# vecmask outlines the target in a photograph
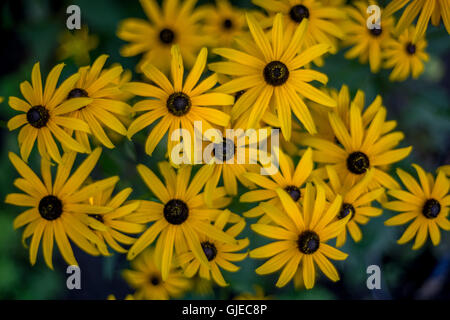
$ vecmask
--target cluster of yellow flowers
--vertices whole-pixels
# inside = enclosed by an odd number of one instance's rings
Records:
[[[410,73],[415,78],[421,74],[426,60],[424,33],[429,19],[436,25],[441,18],[450,32],[450,3],[445,0],[413,0],[396,25],[393,14],[409,1],[393,0],[381,14],[381,29],[368,29],[366,9],[373,1],[347,5],[338,0],[253,0],[266,11],[245,12],[233,7],[225,0],[216,0],[216,6],[195,7],[196,1],[164,0],[161,9],[155,0],[140,0],[149,21],[131,18],[120,23],[117,36],[128,42],[120,51],[123,56],[143,55],[137,67],[145,82],[131,81],[131,74],[118,66],[105,67],[107,55],[99,56],[92,65],[83,67],[57,86],[64,64],[53,67],[43,86],[39,63],[34,64],[30,81],[19,84],[23,99],[9,96],[9,106],[20,113],[7,123],[11,131],[21,128],[18,135],[20,156],[10,152],[10,160],[21,176],[13,184],[24,193],[8,194],[6,203],[29,208],[15,219],[14,228],[24,227],[23,240],[29,249],[31,263],[35,264],[41,240],[45,263],[51,268],[54,241],[68,264],[77,265],[69,240],[91,255],[111,255],[110,250],[126,254],[133,267],[122,274],[136,290],[135,299],[163,299],[180,296],[189,288],[199,286],[202,278],[226,286],[221,270],[235,272],[240,268],[234,264],[246,258],[269,259],[255,270],[262,275],[282,270],[275,286],[283,287],[293,279],[296,287],[314,288],[317,267],[332,281],[339,280],[338,272],[329,260],[344,260],[348,255],[338,250],[346,241],[348,232],[356,243],[363,237],[360,227],[382,213],[381,207],[402,212],[386,221],[385,225],[401,225],[412,221],[398,242],[406,243],[415,237],[414,249],[421,247],[429,234],[434,246],[440,243],[440,229],[450,231],[447,215],[450,203],[448,166],[441,167],[436,177],[414,164],[419,180],[399,168],[397,173],[406,190],[388,173],[393,165],[409,156],[412,147],[397,148],[405,135],[395,130],[396,122],[387,120],[387,110],[380,95],[366,105],[364,92],[358,91],[352,98],[346,85],[337,90],[325,87],[329,76],[310,67],[323,65],[327,53],[334,54],[343,46],[352,46],[345,56],[369,63],[375,73],[382,66],[393,68],[390,80],[405,80]],[[278,155],[279,171],[267,176],[259,173],[263,164],[228,164],[223,161],[236,156],[236,140],[212,141],[216,161],[203,165],[192,175],[193,164],[175,165],[170,157],[177,142],[190,149],[189,141],[169,139],[181,127],[194,135],[194,121],[202,121],[202,135],[209,129],[278,128],[282,134]],[[158,164],[161,179],[147,166],[139,164],[136,170],[157,200],[129,200],[131,187],[115,192],[119,176],[96,181],[89,178],[101,155],[100,145],[110,149],[121,143],[120,136],[130,139],[138,132],[150,127],[144,150],[149,156],[168,132],[167,161]],[[255,232],[275,241],[246,253],[250,240],[238,237],[250,218],[259,218],[250,228]],[[238,214],[227,209],[238,192],[239,183],[248,189],[238,200],[256,204],[251,210]],[[26,164],[36,143],[41,160],[41,178]],[[87,153],[85,160],[71,173],[78,153]],[[213,48],[214,62],[209,64],[207,47]],[[421,10],[417,28],[409,26]],[[184,66],[191,69],[185,78]],[[52,179],[53,165],[57,172]]]

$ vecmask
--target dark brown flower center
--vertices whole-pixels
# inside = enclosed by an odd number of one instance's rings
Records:
[[[169,112],[176,116],[182,116],[188,113],[191,107],[191,101],[189,97],[189,96],[182,92],[178,92],[171,94],[168,98],[166,104],[167,107]]]
[[[350,214],[351,214],[351,216],[350,221],[355,215],[355,209],[352,204],[347,203],[343,203],[339,212],[337,216],[338,219],[342,219],[346,217]]]
[[[290,18],[295,22],[299,23],[305,18],[309,18],[309,10],[303,5],[295,5],[290,9],[289,14]]]
[[[301,193],[298,187],[294,186],[287,186],[285,189],[285,190],[291,197],[295,202],[299,200],[301,196]]]
[[[233,28],[233,23],[231,19],[225,19],[223,22],[223,28],[227,30],[229,30]]]
[[[308,230],[301,233],[297,241],[299,251],[305,254],[311,254],[315,252],[319,249],[320,243],[320,239],[317,233]]]
[[[41,199],[38,206],[38,210],[42,218],[43,218],[50,221],[54,220],[60,217],[63,211],[63,206],[61,201],[56,197],[52,195],[48,195]]]
[[[349,171],[355,174],[361,174],[365,173],[370,166],[370,162],[368,156],[363,153],[358,151],[350,154],[347,159],[347,167]]]
[[[264,78],[267,83],[273,86],[279,86],[285,83],[288,79],[289,75],[289,71],[286,65],[283,63],[279,61],[272,61],[266,65],[263,71]]]
[[[208,261],[212,261],[216,256],[217,254],[217,250],[214,244],[208,241],[206,241],[201,243],[202,248],[208,260]]]
[[[172,44],[175,38],[175,34],[171,29],[165,28],[161,30],[159,36],[160,39],[163,44]]]
[[[409,42],[406,46],[406,52],[411,55],[415,54],[416,50],[416,46],[410,42],[410,44]]]
[[[380,26],[379,28],[375,28],[369,29],[371,34],[376,37],[380,36],[382,33],[382,29]]]
[[[82,97],[88,97],[88,93],[83,89],[79,88],[73,88],[69,93],[67,99]]]
[[[435,219],[439,214],[441,210],[441,206],[439,202],[437,200],[433,199],[428,199],[425,203],[422,209],[422,213],[426,218],[431,219]]]
[[[153,274],[155,275],[151,275],[149,280],[152,285],[155,286],[159,285],[161,283],[161,279],[159,275]]]
[[[189,213],[189,210],[186,204],[186,203],[181,200],[176,199],[172,199],[165,204],[163,212],[164,214],[165,219],[171,224],[175,225],[179,225],[186,221],[188,217]]]
[[[223,142],[222,143],[218,143],[214,145],[213,153],[216,159],[220,160],[224,162],[229,160],[233,158],[235,154],[236,148],[234,143],[231,139],[223,138]]]
[[[38,106],[34,106],[28,110],[27,115],[26,115],[28,123],[32,126],[39,129],[40,128],[45,127],[50,117],[48,110],[43,106],[39,105]]]

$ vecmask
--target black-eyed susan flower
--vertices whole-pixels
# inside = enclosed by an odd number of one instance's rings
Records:
[[[186,139],[185,143],[190,145],[194,138],[194,125],[196,120],[201,122],[203,132],[211,128],[213,124],[222,127],[228,125],[230,117],[219,110],[205,106],[211,106],[232,105],[234,101],[233,97],[228,94],[207,92],[217,83],[217,76],[213,75],[205,79],[197,85],[205,67],[207,58],[207,49],[203,48],[200,52],[194,65],[183,84],[184,66],[180,51],[178,46],[172,46],[171,68],[172,82],[160,71],[154,65],[148,64],[143,67],[144,74],[158,86],[136,82],[130,82],[124,85],[124,89],[140,96],[154,98],[137,102],[133,107],[136,112],[146,112],[134,120],[128,130],[128,138],[161,118],[148,136],[145,147],[146,153],[150,155],[167,132],[169,132],[168,147],[169,157],[174,145],[180,142],[180,136],[172,139],[172,133],[181,128],[187,130],[190,134],[190,140]]]
[[[14,97],[9,97],[9,104],[12,109],[23,113],[12,118],[8,123],[8,127],[11,131],[21,127],[18,137],[21,156],[26,162],[37,140],[38,149],[41,156],[45,158],[50,158],[59,163],[61,162],[61,155],[54,138],[62,144],[67,149],[82,153],[86,152],[85,148],[68,134],[62,127],[81,132],[90,132],[89,126],[84,121],[69,116],[70,112],[81,108],[92,101],[92,98],[80,97],[66,101],[67,96],[79,78],[78,74],[73,75],[67,79],[56,89],[60,74],[65,64],[60,64],[54,67],[50,72],[43,88],[41,77],[40,66],[39,62],[34,65],[32,72],[32,82],[25,81],[20,84],[20,89],[25,100]]]
[[[247,256],[246,252],[242,253],[238,253],[250,244],[248,238],[238,240],[232,244],[218,241],[203,234],[199,238],[203,252],[208,261],[208,266],[203,265],[191,250],[178,256],[178,261],[184,270],[185,275],[190,278],[198,273],[201,277],[209,280],[212,278],[219,286],[228,286],[222,274],[220,268],[230,272],[236,272],[240,268],[231,262],[242,261]],[[225,230],[230,218],[231,212],[225,209],[221,214],[218,215],[214,222],[214,226],[220,230],[224,230],[225,233],[235,238],[241,233],[245,226],[245,220],[240,218],[237,223],[233,224]]]
[[[84,107],[72,112],[71,116],[82,120],[88,124],[92,134],[100,143],[108,148],[114,148],[114,146],[104,129],[107,128],[123,136],[127,135],[127,130],[123,123],[119,120],[119,116],[130,116],[132,109],[126,102],[112,98],[116,95],[120,95],[121,91],[117,83],[123,70],[121,66],[117,66],[101,72],[108,57],[107,55],[102,55],[89,67],[83,67],[79,69],[80,78],[75,84],[73,89],[67,94],[67,101],[79,97],[88,97],[92,99],[90,103],[86,104]],[[91,151],[88,133],[84,132],[75,132],[75,138],[86,150]]]
[[[136,290],[133,295],[136,300],[167,300],[171,298],[179,298],[183,296],[185,292],[189,290],[191,286],[191,281],[183,275],[179,267],[175,266],[171,266],[166,278],[164,280],[158,266],[159,264],[154,249],[149,248],[142,252],[135,260],[131,261],[131,269],[124,270],[122,274],[124,278],[130,286]]]
[[[397,243],[404,244],[415,238],[413,249],[418,249],[423,246],[427,239],[428,234],[434,246],[439,245],[441,238],[441,233],[439,227],[446,231],[450,231],[450,223],[448,219],[448,213],[450,202],[449,187],[450,183],[448,178],[443,171],[439,171],[435,179],[431,174],[425,172],[420,166],[413,164],[418,176],[419,180],[417,180],[408,173],[399,168],[397,169],[397,173],[400,179],[407,190],[399,189],[401,188],[388,190],[388,194],[397,199],[383,204],[385,208],[401,213],[385,221],[385,225],[392,226],[403,225],[411,222]]]
[[[123,245],[132,245],[136,239],[128,234],[137,234],[142,232],[146,227],[142,224],[132,222],[128,220],[140,205],[140,201],[126,201],[132,191],[132,188],[127,188],[112,196],[115,184],[109,188],[94,194],[88,199],[88,203],[95,206],[103,206],[113,209],[110,212],[102,214],[89,214],[90,220],[89,226],[94,230],[98,237],[114,250],[121,253],[125,253],[128,251],[121,246]],[[108,246],[104,245],[98,248],[103,255],[109,255],[109,251],[103,250]]]
[[[57,50],[57,56],[59,60],[64,60],[72,57],[74,61],[78,66],[82,66],[90,63],[90,57],[89,52],[94,49],[98,47],[98,36],[90,34],[87,26],[83,26],[80,30],[66,30],[61,36],[59,40],[60,44],[59,48]]]
[[[205,165],[200,168],[190,183],[192,166],[181,166],[176,173],[168,162],[161,162],[159,167],[165,181],[165,186],[161,181],[149,168],[143,165],[138,165],[137,170],[147,186],[161,202],[147,201],[142,201],[140,206],[136,213],[134,221],[143,223],[152,222],[151,226],[142,234],[129,250],[127,257],[130,261],[158,238],[156,245],[156,255],[163,279],[166,279],[172,266],[172,258],[174,250],[178,253],[184,252],[190,249],[196,258],[208,268],[208,261],[201,246],[199,235],[205,235],[216,240],[228,243],[234,243],[236,239],[209,223],[222,211],[214,208],[207,208],[204,201],[204,196],[200,192],[211,175],[212,167]],[[224,207],[230,202],[222,202],[219,198],[225,195],[218,191],[216,200]],[[139,221],[139,213],[141,218]]]
[[[416,80],[424,70],[424,62],[428,61],[429,57],[425,50],[427,43],[424,38],[418,38],[414,44],[412,43],[414,31],[414,27],[410,27],[401,34],[398,39],[390,39],[386,44],[386,48],[383,53],[385,61],[384,66],[386,68],[393,68],[389,78],[392,81],[403,81],[410,75]]]
[[[382,210],[372,206],[372,202],[383,194],[384,189],[380,188],[367,192],[367,187],[373,177],[373,172],[370,168],[361,180],[357,183],[353,185],[344,185],[338,175],[334,168],[330,166],[326,166],[327,173],[329,181],[328,184],[322,184],[326,192],[326,196],[329,201],[333,201],[338,194],[342,197],[342,204],[335,220],[340,220],[345,218],[350,214],[350,218],[343,231],[337,235],[336,246],[340,247],[345,244],[347,237],[347,231],[356,243],[362,239],[362,233],[359,225],[364,225],[368,223],[371,217],[375,217],[382,214]]]
[[[329,50],[329,45],[322,43],[306,49],[299,54],[298,49],[304,39],[307,23],[306,19],[296,27],[295,31],[288,36],[284,31],[282,14],[277,14],[274,20],[273,27],[269,37],[264,32],[261,26],[252,15],[247,15],[247,21],[253,40],[248,43],[244,41],[238,42],[243,51],[226,48],[215,49],[214,52],[231,61],[212,63],[208,66],[215,72],[233,76],[233,79],[217,88],[218,92],[233,93],[245,90],[241,97],[237,100],[232,109],[232,120],[236,119],[249,111],[249,116],[246,128],[253,128],[259,122],[271,105],[274,109],[280,122],[281,130],[286,140],[290,140],[292,124],[291,113],[292,111],[310,133],[316,133],[316,128],[308,108],[299,95],[333,108],[336,102],[327,95],[308,83],[315,80],[325,84],[328,80],[327,76],[323,73],[303,68],[312,60],[321,56]]]
[[[212,36],[215,46],[228,47],[232,44],[234,37],[241,35],[245,32],[246,25],[244,12],[232,6],[228,0],[215,0],[215,7],[206,9],[205,16],[205,26],[201,29],[204,33]]]
[[[350,6],[347,7],[348,16],[351,18],[344,21],[343,26],[347,34],[346,38],[343,42],[344,46],[349,46],[353,47],[345,53],[345,57],[349,59],[359,58],[360,63],[364,64],[369,62],[371,72],[376,73],[379,71],[382,64],[382,54],[388,41],[392,38],[393,24],[394,22],[392,17],[386,16],[381,19],[380,28],[377,28],[374,24],[372,28],[368,28],[367,23],[369,16],[367,9],[369,5],[376,4],[376,2],[360,1]]]
[[[374,172],[372,181],[369,185],[369,189],[378,188],[380,185],[389,188],[397,188],[398,184],[392,177],[385,172],[387,166],[397,162],[405,158],[410,154],[412,147],[394,149],[403,138],[403,133],[394,132],[383,135],[383,126],[386,116],[386,108],[381,108],[378,110],[367,128],[364,127],[360,109],[354,103],[350,107],[349,119],[350,121],[350,131],[345,125],[341,118],[335,113],[329,113],[329,121],[336,138],[335,142],[313,136],[301,138],[301,143],[315,148],[313,155],[313,160],[320,163],[332,164],[345,185],[353,185],[362,178],[368,169],[372,168]]]
[[[77,265],[69,239],[83,250],[92,255],[99,255],[99,252],[95,246],[102,246],[102,241],[89,227],[88,214],[103,214],[109,212],[112,208],[92,205],[86,202],[93,193],[100,192],[111,187],[118,181],[118,177],[112,177],[90,184],[84,184],[86,179],[94,168],[101,154],[102,149],[98,148],[84,160],[82,164],[70,175],[76,156],[76,152],[70,152],[63,155],[61,164],[59,164],[55,179],[52,178],[50,162],[43,157],[41,164],[41,170],[42,180],[15,154],[10,152],[9,158],[21,177],[15,180],[15,186],[25,193],[14,193],[7,195],[5,202],[17,206],[32,207],[19,215],[14,221],[14,229],[26,226],[22,237],[24,244],[31,236],[31,241],[29,245],[30,260],[31,264],[35,264],[39,246],[42,239],[43,256],[47,265],[53,270],[52,254],[55,241],[65,261],[70,265]]]
[[[324,3],[324,1],[312,0],[252,0],[253,3],[263,8],[271,14],[274,15],[280,11],[286,19],[286,33],[293,33],[295,29],[304,19],[308,19],[308,25],[305,34],[305,38],[302,44],[302,50],[321,43],[329,44],[331,53],[336,53],[338,40],[344,40],[345,34],[339,22],[346,18],[346,13],[342,4],[337,4],[329,5]],[[319,57],[313,61],[319,65],[323,65],[323,59]]]
[[[121,55],[127,57],[143,54],[142,58],[137,66],[137,71],[141,72],[142,68],[145,63],[150,63],[165,73],[169,70],[171,63],[167,58],[170,54],[171,47],[175,44],[179,46],[184,59],[188,67],[193,66],[197,53],[201,47],[211,43],[211,35],[203,34],[200,29],[200,22],[204,17],[204,12],[195,9],[196,0],[181,1],[175,0],[167,0],[163,1],[163,5],[161,9],[155,0],[140,0],[141,5],[148,20],[133,18],[129,18],[122,21],[118,27],[117,36],[121,39],[130,43],[123,46],[120,51]]]
[[[280,170],[272,175],[265,176],[258,173],[252,172],[244,173],[244,177],[257,185],[260,189],[249,191],[240,196],[240,202],[255,202],[266,201],[275,206],[280,206],[279,199],[276,189],[280,188],[286,191],[291,197],[293,201],[298,202],[302,196],[304,189],[304,185],[308,180],[313,170],[312,150],[309,147],[297,164],[295,168],[292,159],[279,150],[279,164]],[[244,216],[251,218],[260,216],[264,213],[263,206],[259,205],[244,213]]]
[[[419,16],[415,30],[412,36],[412,42],[416,43],[419,39],[423,38],[428,27],[430,20],[434,26],[438,26],[440,24],[441,18],[448,33],[450,34],[450,4],[448,0],[393,0],[386,6],[384,15],[388,16],[392,14],[406,6],[395,28],[395,32],[398,36],[411,25],[418,15]]]
[[[303,277],[306,289],[310,289],[314,287],[316,275],[315,264],[319,267],[324,274],[333,281],[339,281],[338,272],[328,258],[335,260],[345,260],[348,255],[327,244],[328,240],[335,238],[344,228],[350,216],[335,222],[336,217],[341,207],[342,199],[339,195],[331,204],[326,201],[325,191],[319,184],[315,187],[309,182],[306,187],[301,209],[294,201],[288,193],[280,188],[276,190],[281,200],[281,208],[268,203],[261,204],[266,214],[274,221],[275,225],[255,224],[251,226],[252,230],[265,237],[277,240],[271,243],[250,251],[250,257],[259,259],[272,257],[256,269],[256,273],[262,275],[272,273],[283,269],[276,284],[277,287],[284,287],[293,277],[301,264],[303,270]]]

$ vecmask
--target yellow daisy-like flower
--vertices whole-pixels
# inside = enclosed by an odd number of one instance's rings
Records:
[[[140,208],[136,211],[137,218],[141,216],[142,220],[133,220],[137,222],[152,222],[151,226],[144,232],[129,250],[127,257],[130,261],[158,238],[156,245],[157,262],[160,267],[163,280],[167,279],[172,262],[174,246],[177,253],[182,253],[189,249],[202,264],[208,267],[208,261],[201,246],[199,235],[205,235],[216,240],[228,243],[235,243],[234,238],[209,223],[222,211],[214,208],[207,208],[204,202],[204,195],[199,193],[212,174],[211,167],[206,165],[201,167],[189,184],[192,166],[183,166],[175,172],[168,162],[161,162],[159,166],[160,171],[164,178],[165,186],[149,168],[143,165],[138,165],[137,170],[147,186],[162,203],[151,201],[141,201]],[[219,191],[216,199],[222,207],[230,204],[222,200],[224,193]]]
[[[252,230],[265,237],[278,240],[253,250],[249,253],[251,258],[272,258],[256,269],[256,273],[262,275],[275,272],[282,268],[283,269],[275,286],[283,288],[293,277],[301,264],[303,270],[303,277],[306,289],[314,288],[315,278],[315,264],[317,264],[324,274],[333,281],[339,281],[338,272],[328,258],[335,260],[346,260],[346,254],[325,243],[329,240],[336,237],[344,228],[350,216],[338,221],[333,221],[341,208],[342,199],[339,195],[331,204],[327,203],[325,196],[325,190],[319,185],[314,187],[309,182],[306,187],[301,210],[288,193],[280,188],[276,190],[281,200],[282,207],[276,207],[271,204],[265,203],[261,204],[266,214],[274,221],[276,225],[256,224],[251,225]]]
[[[235,297],[234,300],[272,300],[275,298],[271,296],[266,296],[262,287],[258,285],[255,285],[253,286],[254,292],[255,293],[245,292]]]
[[[80,30],[76,30],[72,31],[68,30],[63,33],[60,38],[60,45],[57,51],[57,56],[59,60],[64,60],[73,57],[75,63],[79,66],[85,65],[90,62],[90,58],[89,51],[90,51],[98,47],[98,37],[94,35],[90,35],[87,26],[83,26]]]
[[[389,190],[388,194],[399,200],[388,202],[383,204],[385,208],[402,213],[395,216],[385,221],[385,225],[391,226],[402,225],[412,221],[398,241],[400,245],[408,242],[415,237],[413,248],[415,250],[423,246],[426,241],[428,234],[434,246],[439,245],[441,238],[439,227],[446,231],[450,231],[450,223],[447,217],[450,203],[449,187],[450,183],[449,179],[442,170],[438,173],[436,179],[430,174],[425,172],[420,166],[413,164],[413,166],[418,173],[419,181],[406,172],[398,168],[397,173],[407,191],[398,188]]]
[[[217,90],[226,93],[235,93],[245,89],[245,91],[232,108],[232,119],[236,119],[249,112],[247,128],[254,128],[264,115],[270,105],[275,107],[281,130],[286,140],[290,140],[292,124],[291,111],[297,116],[309,133],[316,133],[316,128],[308,108],[298,94],[329,107],[336,107],[336,102],[327,95],[308,83],[315,80],[325,84],[328,80],[327,76],[319,72],[302,68],[314,59],[321,56],[329,50],[329,45],[322,43],[309,48],[298,55],[298,49],[304,39],[307,26],[306,18],[296,29],[293,34],[288,35],[284,33],[282,14],[276,14],[271,34],[271,39],[265,34],[261,26],[252,15],[247,15],[247,21],[253,40],[252,42],[240,41],[239,45],[243,51],[226,48],[215,49],[214,52],[231,61],[212,63],[208,66],[213,71],[233,76],[232,80],[220,86]]]
[[[198,273],[201,277],[209,280],[212,278],[219,286],[228,286],[221,272],[220,268],[230,272],[236,272],[240,268],[229,261],[236,262],[245,259],[248,253],[236,253],[249,245],[248,238],[237,240],[235,244],[231,244],[216,240],[205,235],[200,235],[199,238],[204,254],[208,261],[208,266],[203,265],[195,255],[190,251],[179,255],[178,260],[183,269],[186,276],[191,278]],[[235,239],[241,233],[245,226],[245,221],[241,218],[224,232]],[[214,226],[220,230],[223,230],[229,222],[231,212],[226,210],[217,216]]]
[[[393,18],[388,16],[383,16],[380,22],[380,28],[375,28],[369,29],[367,25],[368,16],[367,11],[368,6],[377,2],[360,1],[355,3],[347,8],[350,19],[346,20],[343,27],[346,31],[347,35],[343,43],[346,46],[352,46],[352,48],[345,53],[345,57],[349,59],[359,58],[360,63],[365,64],[369,61],[371,73],[377,73],[382,65],[382,52],[384,52],[387,42],[392,38]]]
[[[369,189],[379,188],[379,185],[390,188],[398,188],[397,182],[385,172],[386,166],[390,165],[403,159],[410,154],[412,147],[401,148],[393,150],[403,138],[402,132],[394,132],[387,134],[383,134],[383,126],[386,116],[386,108],[381,108],[378,110],[367,128],[364,127],[361,111],[354,103],[350,108],[350,130],[348,130],[343,121],[336,113],[329,113],[329,121],[337,141],[333,142],[322,138],[317,138],[313,136],[301,138],[301,143],[315,148],[313,155],[313,160],[320,163],[332,164],[335,168],[341,180],[346,185],[353,185],[362,178],[368,169],[372,168],[374,177],[369,185]]]
[[[197,85],[205,67],[207,58],[207,49],[203,48],[200,52],[194,65],[183,84],[184,65],[178,46],[172,46],[172,63],[171,67],[172,83],[155,66],[148,64],[143,67],[144,74],[158,86],[137,82],[130,82],[124,85],[124,89],[140,96],[154,98],[137,102],[134,106],[134,111],[138,112],[145,111],[145,113],[135,119],[128,129],[128,139],[136,133],[162,118],[154,127],[148,136],[145,147],[146,153],[151,155],[157,145],[167,132],[169,132],[168,151],[170,156],[174,145],[180,141],[179,135],[174,141],[171,136],[174,131],[181,128],[189,131],[192,141],[194,137],[194,121],[201,121],[202,127],[202,133],[208,129],[214,124],[222,127],[228,125],[230,117],[219,110],[206,107],[211,106],[232,105],[235,97],[225,94],[216,92],[212,93],[207,93],[217,82],[217,75],[214,74],[201,82]],[[190,141],[186,138],[185,144],[190,145]]]
[[[340,220],[345,218],[350,214],[350,219],[342,232],[338,234],[337,239],[336,246],[340,247],[345,244],[347,236],[347,230],[355,242],[359,242],[362,238],[362,233],[358,225],[363,225],[369,222],[370,217],[375,217],[382,214],[382,210],[378,208],[372,207],[373,200],[378,199],[384,192],[384,188],[379,188],[369,192],[366,192],[368,185],[373,177],[373,170],[369,169],[361,180],[354,185],[344,185],[338,175],[334,168],[330,166],[326,166],[329,181],[328,185],[318,181],[326,190],[326,196],[329,201],[334,200],[337,195],[341,195],[343,203],[335,219]]]
[[[82,97],[70,100],[66,100],[67,96],[79,78],[78,74],[73,75],[67,79],[56,89],[60,74],[65,64],[59,64],[51,70],[46,80],[45,87],[43,88],[41,77],[40,66],[39,62],[34,65],[32,72],[32,82],[25,81],[20,84],[20,89],[25,100],[14,97],[9,97],[9,105],[13,109],[24,113],[11,118],[7,124],[10,131],[22,127],[18,136],[21,156],[26,162],[30,154],[36,141],[40,155],[45,158],[50,158],[59,163],[61,162],[61,155],[58,147],[54,139],[54,137],[67,149],[82,153],[86,152],[85,148],[71,137],[62,127],[83,132],[90,132],[89,126],[83,121],[69,116],[70,112],[77,110],[93,101],[91,98]]]
[[[337,40],[344,40],[345,34],[338,21],[346,18],[346,13],[342,4],[336,4],[330,5],[326,4],[322,1],[314,0],[252,0],[253,3],[263,8],[271,14],[275,15],[276,13],[281,12],[285,18],[286,24],[286,28],[285,32],[292,34],[297,26],[305,19],[308,19],[308,25],[302,45],[303,50],[317,44],[324,43],[329,45],[331,53],[337,53]],[[323,59],[320,57],[313,61],[318,65],[323,65]]]
[[[185,292],[191,288],[191,281],[183,275],[181,270],[177,267],[171,266],[165,279],[163,279],[161,272],[158,266],[159,264],[154,249],[147,249],[138,256],[135,260],[131,261],[131,269],[122,271],[122,274],[129,285],[135,289],[134,298],[137,300],[167,300],[171,298],[181,298]]]
[[[424,38],[419,38],[413,45],[412,40],[414,32],[414,27],[410,27],[401,34],[397,40],[392,39],[387,41],[385,50],[383,53],[385,59],[384,68],[393,68],[389,78],[392,81],[403,81],[411,74],[414,79],[417,79],[424,70],[424,66],[423,62],[428,61],[429,57],[425,50],[427,43]]]
[[[393,0],[386,6],[384,15],[388,16],[392,14],[406,6],[406,8],[396,26],[395,32],[398,36],[411,25],[417,16],[419,16],[415,30],[412,36],[412,43],[416,43],[419,39],[423,38],[427,29],[430,18],[433,26],[439,26],[441,18],[448,33],[450,34],[450,2],[447,0]]]
[[[228,47],[232,44],[234,37],[238,36],[243,34],[246,27],[245,16],[243,11],[233,7],[228,0],[215,0],[216,6],[213,8],[207,8],[205,16],[205,25],[202,30],[204,33],[212,36],[214,41],[214,46]]]
[[[88,124],[91,132],[100,143],[108,148],[114,148],[113,144],[103,128],[105,127],[115,132],[124,136],[127,134],[127,130],[119,119],[120,116],[130,116],[132,109],[128,104],[118,99],[111,98],[115,95],[119,95],[121,91],[117,83],[123,70],[121,65],[102,72],[105,63],[108,57],[107,55],[101,55],[93,64],[91,67],[83,67],[79,69],[80,78],[69,93],[67,97],[67,101],[80,97],[88,97],[92,99],[90,103],[72,113],[71,116],[82,120]],[[83,145],[86,150],[91,150],[88,134],[85,132],[75,132],[76,140]]]
[[[136,234],[140,233],[145,229],[144,225],[129,221],[141,203],[138,201],[126,201],[132,191],[131,187],[121,191],[113,197],[111,196],[116,184],[101,192],[97,192],[89,198],[89,204],[96,206],[104,206],[112,209],[109,213],[89,215],[97,221],[91,221],[90,227],[95,230],[96,235],[114,250],[121,253],[128,252],[119,244],[132,245],[136,239],[125,234]],[[103,255],[111,255],[106,249],[106,244],[98,248]]]
[[[32,208],[20,214],[14,221],[14,228],[16,229],[26,225],[22,238],[25,244],[26,239],[32,237],[29,247],[31,265],[35,265],[39,245],[42,239],[43,254],[46,264],[53,270],[52,259],[53,246],[55,241],[65,261],[70,265],[78,265],[70,245],[68,238],[83,250],[92,255],[100,255],[95,245],[101,247],[102,241],[89,227],[90,222],[87,214],[104,214],[110,212],[113,208],[91,205],[85,202],[95,192],[101,192],[117,183],[119,177],[112,177],[90,184],[84,184],[86,179],[94,168],[102,151],[99,147],[90,154],[71,176],[70,175],[76,156],[75,152],[65,153],[62,158],[62,162],[58,166],[55,181],[52,180],[50,162],[43,157],[41,164],[42,181],[14,152],[9,154],[9,159],[22,177],[15,180],[14,185],[25,193],[15,193],[7,195],[5,202],[13,205]]]
[[[177,0],[165,0],[161,10],[155,0],[140,0],[141,5],[149,21],[141,19],[133,18],[126,19],[119,24],[117,35],[120,39],[130,42],[122,47],[120,52],[122,56],[128,57],[138,55],[143,53],[141,60],[137,66],[137,69],[140,73],[145,63],[150,63],[154,65],[165,73],[169,70],[171,63],[167,58],[170,54],[171,47],[175,44],[179,46],[184,59],[189,68],[194,64],[195,56],[201,47],[211,42],[211,36],[202,34],[200,28],[199,21],[204,18],[203,11],[194,9],[197,0],[188,0],[180,2]]]
[[[313,170],[312,151],[309,147],[300,160],[295,168],[291,158],[279,150],[279,165],[282,172],[278,171],[274,174],[267,177],[258,173],[249,172],[244,174],[243,176],[263,189],[249,191],[240,196],[240,202],[253,202],[266,201],[275,206],[280,206],[278,193],[275,191],[279,188],[283,189],[290,195],[294,202],[298,202],[301,198],[303,190],[303,186],[308,180]],[[242,214],[249,218],[258,217],[264,214],[263,206],[259,205]]]

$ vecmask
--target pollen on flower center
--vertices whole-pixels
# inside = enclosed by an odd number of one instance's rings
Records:
[[[301,233],[297,241],[299,251],[305,254],[311,254],[315,252],[319,249],[320,243],[320,239],[317,233],[308,230]]]
[[[368,168],[369,170],[370,164],[370,163],[369,159],[366,154],[358,151],[350,154],[347,159],[347,167],[349,171],[355,174],[361,174],[365,173]]]
[[[169,112],[176,116],[181,116],[187,114],[191,107],[191,101],[189,97],[189,96],[182,92],[177,92],[172,94],[168,97],[166,104],[167,107]]]
[[[382,29],[380,26],[379,28],[375,28],[369,29],[371,34],[376,37],[380,36],[382,33]]]
[[[83,89],[79,88],[73,88],[69,93],[67,99],[82,97],[88,97],[88,93]]]
[[[355,215],[355,209],[352,204],[347,203],[343,203],[339,212],[337,216],[338,219],[342,219],[346,217],[347,217],[350,213],[351,215],[350,221]]]
[[[166,44],[170,44],[174,41],[175,37],[175,33],[171,30],[167,28],[165,28],[160,31],[159,37],[162,43]]]
[[[295,202],[299,200],[301,196],[301,193],[298,187],[294,186],[287,186],[285,189],[285,190],[291,197]]]
[[[309,18],[309,10],[303,5],[295,5],[290,9],[289,14],[290,18],[295,22],[299,23],[305,18]]]
[[[176,199],[172,199],[165,204],[163,212],[164,214],[165,219],[171,224],[175,225],[179,225],[186,221],[188,217],[189,213],[189,210],[186,204],[186,203],[181,200]]]
[[[232,140],[225,138],[223,138],[223,142],[222,143],[218,143],[214,145],[213,153],[216,159],[220,160],[224,162],[229,160],[233,158],[235,153],[236,149],[234,142]]]
[[[216,256],[217,254],[217,250],[214,244],[208,241],[206,241],[201,243],[202,248],[208,260],[208,261],[212,261]]]
[[[439,214],[441,210],[441,206],[439,202],[437,200],[433,199],[428,199],[425,203],[422,209],[422,213],[425,217],[429,219],[433,219],[437,217]]]
[[[151,275],[150,278],[150,283],[154,286],[156,286],[160,284],[161,280],[161,279],[159,275]]]
[[[39,105],[38,106],[34,106],[28,110],[26,117],[30,125],[36,128],[40,128],[44,127],[47,123],[50,117],[48,110],[43,106]]]
[[[410,43],[409,42],[406,46],[406,52],[411,55],[415,54],[416,50],[416,46],[414,44]]]
[[[38,210],[42,218],[43,218],[50,221],[59,218],[63,212],[62,203],[57,197],[52,195],[48,195],[41,199],[38,206]]]
[[[225,19],[223,22],[223,28],[227,30],[229,30],[233,28],[233,24],[232,20],[228,19]]]
[[[279,61],[272,61],[266,65],[263,71],[264,78],[267,83],[273,86],[279,86],[285,83],[288,79],[289,75],[289,71],[286,65],[283,63]]]

